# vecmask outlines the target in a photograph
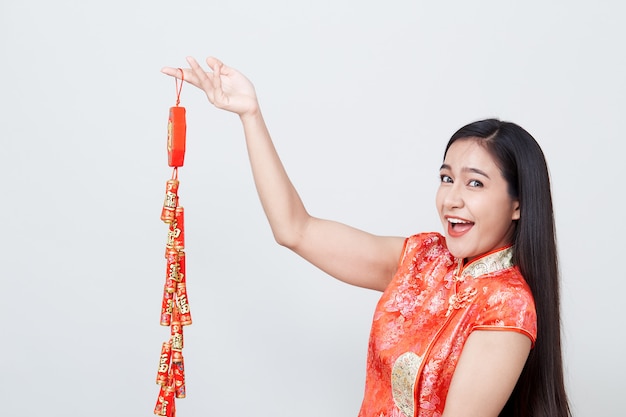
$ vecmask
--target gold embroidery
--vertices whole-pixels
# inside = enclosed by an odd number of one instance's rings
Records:
[[[391,378],[392,392],[394,402],[400,411],[407,417],[413,417],[415,408],[414,397],[414,388],[417,381],[417,377],[423,358],[412,352],[406,352],[397,358],[393,365]]]
[[[449,305],[448,309],[446,313],[446,318],[451,314],[453,310],[457,310],[465,307],[472,302],[477,293],[476,289],[471,287],[467,287],[463,292],[459,293],[452,294],[449,299]]]
[[[454,292],[449,299],[449,306],[446,313],[446,317],[450,316],[454,310],[464,308],[472,302],[477,293],[476,289],[472,287],[468,287],[459,293],[458,290],[459,283],[465,283],[467,277],[478,278],[483,275],[495,272],[512,267],[514,265],[512,260],[513,256],[513,248],[509,247],[476,259],[462,268],[460,259],[454,278]]]
[[[470,276],[477,278],[483,275],[495,272],[512,267],[514,265],[513,260],[513,247],[509,247],[504,249],[477,259],[471,262],[462,269],[462,276]]]

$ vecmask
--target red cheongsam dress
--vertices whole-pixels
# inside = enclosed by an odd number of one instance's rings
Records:
[[[513,247],[508,246],[486,254],[464,265],[450,254],[446,246],[444,237],[436,233],[424,233],[407,238],[397,272],[376,306],[369,343],[365,391],[359,417],[437,417],[442,415],[450,383],[464,345],[471,332],[475,330],[515,331],[528,336],[534,345],[536,337],[536,315],[534,301],[530,289],[512,260]]]

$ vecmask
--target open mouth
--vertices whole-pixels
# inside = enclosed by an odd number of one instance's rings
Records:
[[[469,231],[473,227],[474,223],[469,221],[456,218],[448,218],[448,234],[453,237],[457,237],[462,235]]]

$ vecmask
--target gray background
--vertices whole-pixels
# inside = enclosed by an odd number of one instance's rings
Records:
[[[163,253],[167,227],[159,219],[168,169],[165,149],[167,109],[174,104],[174,81],[160,73],[161,66],[185,66],[184,57],[215,55],[253,80],[278,149],[310,212],[376,233],[399,235],[440,229],[434,204],[438,168],[446,140],[461,125],[487,116],[519,122],[540,141],[551,167],[561,260],[566,380],[576,416],[623,416],[624,362],[623,310],[624,280],[624,140],[621,127],[626,109],[625,13],[620,1],[431,2],[311,1],[51,1],[2,1],[0,8],[1,213],[4,220],[1,251],[0,406],[6,416],[151,416],[158,390],[154,382],[161,343],[168,334],[158,323],[165,264]],[[378,294],[338,283],[274,243],[253,188],[238,117],[212,108],[200,91],[184,86],[181,104],[187,108],[188,146],[180,193],[186,216],[189,294],[194,324],[185,330],[188,397],[177,402],[179,416],[255,415],[266,416],[356,416],[362,395],[369,324]]]

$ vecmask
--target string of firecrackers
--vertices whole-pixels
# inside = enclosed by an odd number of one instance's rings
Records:
[[[160,388],[154,412],[157,416],[176,417],[175,399],[186,397],[184,360],[182,352],[184,346],[183,327],[192,324],[186,285],[184,214],[184,209],[179,203],[178,191],[179,187],[178,170],[184,163],[186,127],[185,108],[180,106],[180,94],[184,79],[184,74],[181,69],[181,80],[176,79],[176,106],[170,108],[168,124],[168,165],[173,168],[172,178],[166,181],[165,197],[160,219],[169,226],[167,236],[165,253],[166,269],[160,319],[161,326],[170,326],[170,338],[162,344],[156,380]]]

